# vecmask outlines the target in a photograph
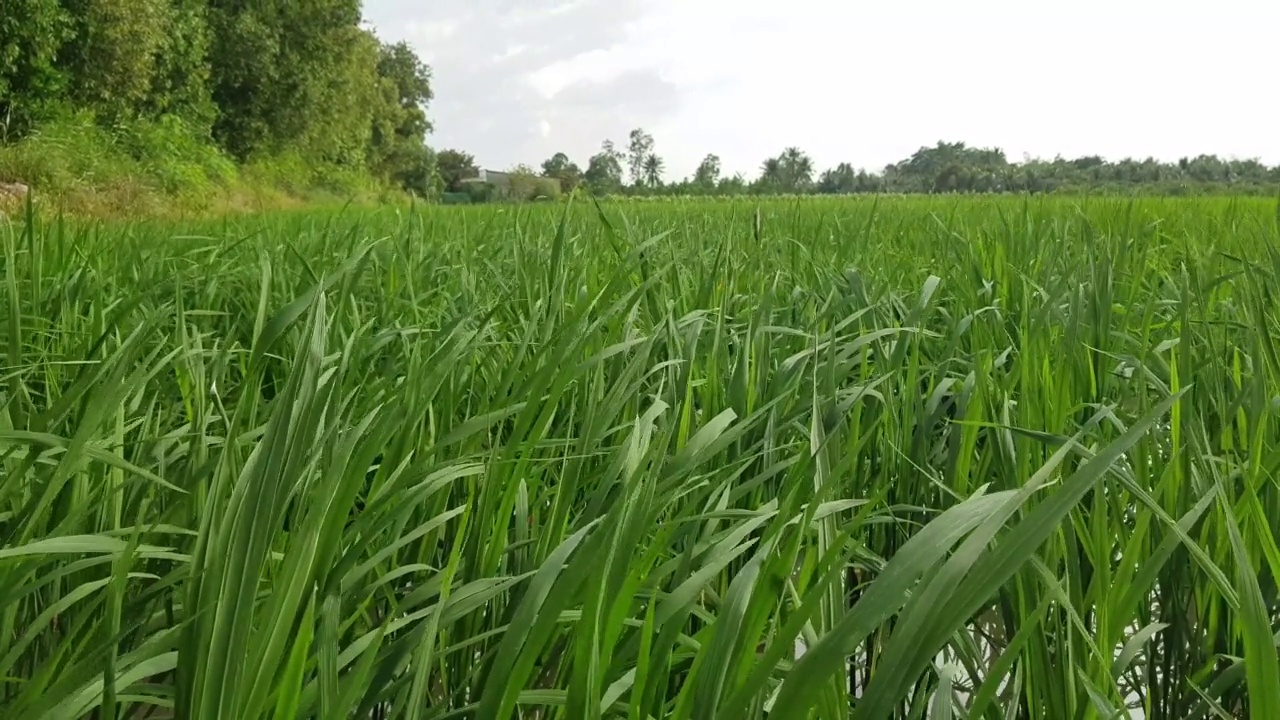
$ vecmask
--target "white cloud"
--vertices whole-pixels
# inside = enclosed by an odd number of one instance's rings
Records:
[[[606,136],[622,143],[631,127],[642,125],[652,133],[672,175],[687,175],[708,151],[721,155],[726,170],[754,174],[761,160],[792,144],[807,150],[821,168],[843,161],[875,169],[941,139],[1003,147],[1011,157],[1095,154],[1170,159],[1203,152],[1280,162],[1280,137],[1274,129],[1280,110],[1274,87],[1274,32],[1280,25],[1280,4],[1270,0],[1219,0],[1211,5],[1147,0],[1090,0],[1033,4],[1011,0],[975,0],[958,5],[937,0],[899,0],[894,3],[829,0],[584,0],[502,5],[498,0],[472,0],[467,9],[486,6],[498,22],[482,25],[464,18],[432,18],[415,3],[367,0],[370,18],[384,35],[395,28],[436,27],[434,43],[421,30],[403,33],[423,51],[436,50],[437,99],[433,108],[441,143],[464,145],[490,164],[536,163],[562,149],[582,163]],[[483,93],[506,92],[515,99],[489,102],[484,111],[510,114],[487,131],[456,108],[473,107]],[[466,49],[479,46],[500,59],[513,48],[530,47],[477,75]],[[465,73],[469,81],[453,85],[448,78]],[[522,7],[517,23],[509,8]]]

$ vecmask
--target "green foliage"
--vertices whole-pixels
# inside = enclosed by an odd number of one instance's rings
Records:
[[[318,63],[312,65],[313,70],[331,79],[309,91],[306,118],[301,124],[304,129],[297,139],[301,152],[322,161],[356,169],[365,169],[373,140],[372,132],[377,103],[382,98],[379,88],[378,58],[381,44],[371,34],[353,25],[340,25],[323,34],[323,48],[316,56],[325,58],[327,67]],[[411,157],[409,164],[422,161],[422,156]],[[401,166],[387,169],[392,173],[402,171]],[[423,137],[418,136],[416,146],[422,148]]]
[[[492,183],[487,182],[483,183],[476,182],[474,183],[469,183],[465,185],[465,193],[468,197],[470,202],[475,203],[485,203],[500,199],[500,195],[497,187]]]
[[[284,98],[262,97],[281,84],[280,40],[272,26],[255,13],[249,11],[235,12],[211,3],[209,21],[211,36],[210,61],[211,75],[210,79],[211,95],[219,111],[213,130],[219,144],[237,157],[244,158],[266,147],[275,136],[283,135],[283,131],[276,129],[267,113],[274,112],[273,105]]]
[[[242,166],[242,174],[253,183],[269,187],[280,188],[293,195],[304,197],[313,189],[342,196],[350,196],[373,193],[376,189],[372,178],[359,168],[341,164],[318,162],[298,150],[253,159]]]
[[[401,112],[401,118],[395,125],[396,133],[404,137],[421,139],[433,129],[425,113],[426,106],[433,98],[430,70],[416,55],[406,42],[380,46],[377,69],[380,78],[394,89],[394,103]]]
[[[115,175],[119,172],[110,165],[129,161],[126,155],[117,150],[113,134],[98,125],[90,114],[86,112],[79,115],[47,123],[37,132],[33,133],[14,144],[0,146],[0,167],[7,180],[21,180],[38,188],[48,186],[65,187],[103,175]]]
[[[234,182],[238,172],[230,159],[202,139],[200,135],[176,116],[164,116],[156,120],[121,121],[109,130],[100,126],[89,113],[45,124],[39,131],[12,145],[0,147],[0,165],[5,175],[30,182],[37,187],[56,187],[68,191],[91,188],[106,178],[132,177],[137,182],[154,184],[158,189],[175,195],[196,197]]]
[[[452,149],[446,149],[439,152],[436,157],[436,171],[439,175],[446,191],[451,192],[458,192],[464,189],[464,180],[477,177],[479,169],[472,154]]]
[[[240,158],[293,150],[325,162],[358,166],[365,160],[371,140],[375,109],[382,98],[378,75],[379,47],[370,35],[358,27],[359,3],[352,0],[323,0],[317,3],[251,4],[218,1],[211,3],[211,24],[214,40],[210,57],[214,100],[220,111],[214,134],[226,148]]]
[[[67,0],[66,5],[75,19],[76,40],[64,46],[65,61],[72,71],[72,97],[77,106],[92,110],[111,121],[133,117],[152,89],[156,73],[156,62],[170,20],[168,0]]]
[[[373,110],[371,142],[369,146],[369,164],[379,176],[388,178],[399,186],[422,196],[432,195],[438,157],[424,145],[425,135],[432,130],[424,109],[432,97],[429,68],[418,59],[406,43],[401,42],[391,45],[380,45],[377,64],[378,84],[378,101]]]
[[[701,161],[694,174],[693,183],[705,192],[713,191],[721,179],[721,159],[717,155],[709,154]]]
[[[548,200],[555,200],[560,198],[562,194],[561,182],[558,178],[541,176],[533,169],[527,166],[518,166],[509,171],[509,198],[519,201]]]
[[[645,184],[651,189],[657,189],[661,187],[663,173],[665,168],[665,164],[661,157],[651,152],[644,160],[643,165],[643,179]]]
[[[627,162],[631,184],[637,186],[645,182],[646,178],[646,162],[653,153],[655,142],[653,136],[641,128],[637,128],[630,131],[627,149]]]
[[[306,172],[285,171],[289,178],[316,177],[328,188],[371,185],[371,177],[426,196],[434,191],[434,155],[424,144],[430,128],[425,109],[432,96],[429,70],[404,42],[386,46],[360,25],[360,0],[321,0],[305,3],[247,3],[231,0],[5,0],[0,17],[0,144],[28,143],[47,126],[57,135],[88,118],[110,134],[99,155],[120,144],[146,168],[145,182],[156,182],[167,191],[200,184],[187,167],[190,148],[180,148],[181,157],[140,157],[137,147],[163,152],[179,136],[209,145],[208,156],[222,153],[257,167],[289,167],[298,158],[314,167]],[[155,125],[168,140],[138,142],[137,128]],[[24,177],[42,193],[64,194],[66,185],[45,186],[41,177]],[[19,167],[0,167],[0,173],[17,174]],[[121,177],[101,177],[100,182],[117,182]],[[272,168],[258,177],[281,175]],[[43,178],[55,174],[48,162]]]
[[[890,198],[702,201],[291,213],[206,223],[22,224],[0,243],[0,625],[0,718],[670,718],[674,720],[1273,718],[1280,707],[1277,652],[1280,368],[1272,340],[1280,331],[1274,202],[1267,199]]]
[[[611,141],[605,140],[600,152],[591,157],[584,175],[585,184],[593,193],[604,195],[620,192],[623,187],[622,153],[616,149]]]
[[[627,154],[620,153],[609,140],[590,161],[584,177],[586,187],[595,195],[674,196],[793,195],[816,194],[839,195],[881,193],[908,194],[1003,193],[1042,193],[1171,196],[1206,195],[1275,195],[1280,192],[1280,167],[1269,168],[1257,160],[1225,160],[1207,154],[1173,163],[1127,159],[1110,162],[1094,155],[1075,159],[1009,161],[999,148],[974,148],[960,142],[923,147],[903,161],[889,165],[880,172],[857,169],[845,161],[816,175],[813,160],[796,146],[762,162],[757,178],[722,177],[719,156],[708,154],[689,178],[674,182],[662,182],[663,159],[652,152],[654,138],[642,129],[632,131]],[[623,162],[632,173],[632,184],[624,185]],[[570,163],[569,158],[558,152],[557,166]]]
[[[543,176],[558,179],[562,192],[569,193],[575,190],[583,181],[583,172],[578,166],[570,160],[566,154],[559,152],[544,162],[541,167]]]
[[[211,128],[217,111],[211,96],[210,69],[207,60],[211,40],[207,19],[207,3],[203,0],[170,0],[156,57],[151,90],[139,111],[146,117],[174,115],[202,134],[207,134]]]
[[[767,159],[761,166],[761,174],[753,189],[758,193],[797,193],[807,191],[811,186],[814,165],[811,158],[796,147],[789,147],[776,157]]]
[[[73,35],[72,19],[58,0],[0,0],[0,144],[27,133],[46,113],[49,108],[62,100],[68,83],[67,73],[58,63],[59,51]]]
[[[824,171],[819,178],[816,191],[823,194],[844,194],[853,192],[857,189],[858,174],[849,163],[841,163],[835,168]]]
[[[111,217],[198,212],[225,212],[293,204],[299,201],[360,200],[377,197],[382,188],[361,169],[314,162],[297,153],[285,153],[240,164],[209,142],[206,135],[176,116],[120,121],[106,129],[88,112],[45,123],[40,129],[16,143],[0,146],[0,181],[22,181],[47,191],[36,195],[37,203],[46,203],[56,188],[58,205],[76,214]]]
[[[218,186],[226,187],[233,182],[237,173],[234,163],[224,154],[220,152],[177,116],[165,115],[154,121],[139,121],[121,127],[117,135],[122,148],[133,158],[143,165],[147,175],[156,179],[166,191],[176,194],[207,192]]]

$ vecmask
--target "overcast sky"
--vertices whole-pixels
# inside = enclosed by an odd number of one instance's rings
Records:
[[[688,175],[708,152],[721,156],[725,171],[755,176],[762,160],[793,144],[810,153],[820,169],[843,161],[876,170],[940,139],[1004,148],[1010,157],[1098,154],[1111,159],[1153,156],[1167,161],[1204,152],[1280,163],[1280,0],[1089,0],[1029,2],[1025,0],[607,0],[463,0],[454,4],[416,0],[365,0],[365,17],[385,40],[407,40],[433,68],[435,99],[429,111],[437,128],[429,144],[466,150],[491,170],[524,163],[535,165],[560,150],[583,166],[607,137],[623,147],[630,129],[640,126],[652,133],[670,179]]]

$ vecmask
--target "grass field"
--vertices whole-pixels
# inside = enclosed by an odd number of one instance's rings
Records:
[[[0,379],[0,718],[469,718],[788,719],[801,718],[1280,718],[1280,664],[1277,660],[1280,471],[1280,233],[1274,200],[880,199],[457,208],[279,215],[189,226],[38,224],[1,227]]]

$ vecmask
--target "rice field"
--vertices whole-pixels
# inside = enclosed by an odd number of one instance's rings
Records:
[[[178,225],[36,221],[0,226],[0,718],[236,720],[302,718],[944,719],[1279,718],[1280,436],[1280,221],[1274,201],[973,198],[966,197],[624,203],[307,212]]]

